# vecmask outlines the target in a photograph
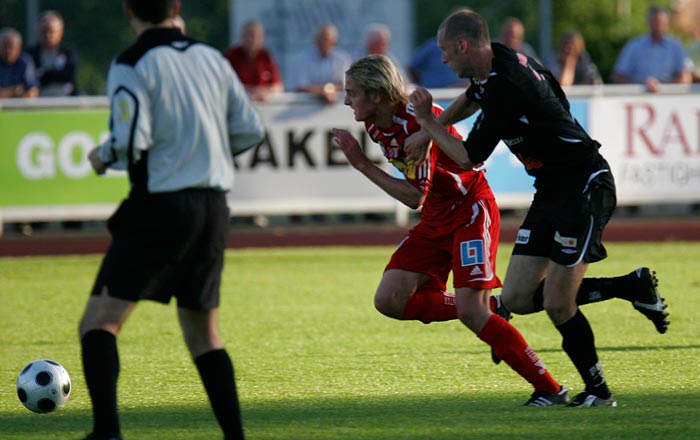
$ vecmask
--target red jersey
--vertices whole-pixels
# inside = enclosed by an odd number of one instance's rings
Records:
[[[479,200],[494,197],[483,171],[465,170],[448,157],[437,145],[433,145],[428,159],[417,169],[412,163],[406,163],[403,145],[408,136],[420,130],[411,104],[400,103],[394,113],[392,126],[387,129],[382,129],[370,123],[365,123],[365,128],[372,140],[379,144],[385,157],[405,176],[406,181],[426,195],[421,214],[421,222],[434,226],[448,226],[452,229],[469,221],[462,216],[463,210],[471,210],[471,205]],[[454,127],[450,126],[448,130],[455,137],[461,139],[460,135]],[[437,116],[444,110],[433,104],[433,114]]]
[[[278,69],[269,52],[265,49],[261,49],[255,58],[249,58],[241,46],[228,49],[224,54],[244,85],[253,86],[265,86],[283,82]]]

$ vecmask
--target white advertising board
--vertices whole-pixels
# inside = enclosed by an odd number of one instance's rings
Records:
[[[234,188],[229,197],[233,214],[276,214],[314,212],[392,211],[398,203],[349,165],[344,155],[332,142],[332,128],[341,128],[349,130],[358,138],[372,160],[391,173],[391,167],[383,157],[379,148],[366,135],[362,124],[355,122],[352,111],[341,102],[326,106],[314,98],[292,102],[271,102],[259,107],[267,129],[267,139],[262,145],[237,157]]]
[[[601,151],[610,163],[616,179],[619,204],[690,202],[696,203],[700,198],[700,97],[696,95],[662,96],[648,94],[639,96],[617,97],[595,97],[589,100],[589,133],[604,145]]]

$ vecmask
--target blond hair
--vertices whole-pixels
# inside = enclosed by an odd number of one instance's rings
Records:
[[[346,76],[354,81],[356,85],[366,93],[375,93],[394,103],[407,101],[404,80],[396,67],[389,58],[383,55],[369,55],[354,62],[346,72]]]

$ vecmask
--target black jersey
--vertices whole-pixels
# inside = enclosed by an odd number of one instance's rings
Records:
[[[472,84],[466,92],[468,99],[479,104],[483,110],[464,144],[472,163],[479,163],[487,159],[501,139],[524,165],[527,173],[535,177],[535,186],[539,192],[560,192],[580,191],[600,162],[598,150],[600,144],[592,139],[570,114],[568,101],[553,75],[534,60],[516,52],[499,43],[492,43],[494,56],[491,74],[483,81],[472,80]]]

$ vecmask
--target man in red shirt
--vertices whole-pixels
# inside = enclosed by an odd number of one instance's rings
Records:
[[[282,92],[284,88],[279,70],[268,50],[263,47],[265,35],[262,25],[256,21],[248,21],[243,28],[240,45],[227,49],[224,54],[238,75],[253,100],[258,101],[266,101],[269,95]]]
[[[370,137],[379,144],[385,157],[404,175],[405,179],[392,176],[373,163],[365,154],[356,139],[346,130],[333,129],[335,140],[352,166],[394,198],[414,209],[422,207],[420,222],[410,230],[390,259],[375,294],[375,307],[386,316],[401,320],[418,320],[427,323],[457,318],[492,348],[514,370],[534,386],[535,391],[525,405],[540,406],[569,403],[568,391],[555,381],[519,332],[507,321],[490,310],[490,289],[501,287],[495,268],[499,234],[500,216],[494,197],[482,170],[464,170],[436,147],[432,148],[427,159],[418,167],[406,159],[402,144],[408,136],[420,130],[413,109],[404,92],[404,84],[396,68],[389,59],[381,55],[371,55],[354,62],[346,73],[344,102],[354,110],[355,119],[363,122]],[[446,292],[446,283],[452,270],[455,294]],[[454,127],[449,127],[453,137],[462,139]],[[436,115],[442,111],[438,106],[432,106]]]

